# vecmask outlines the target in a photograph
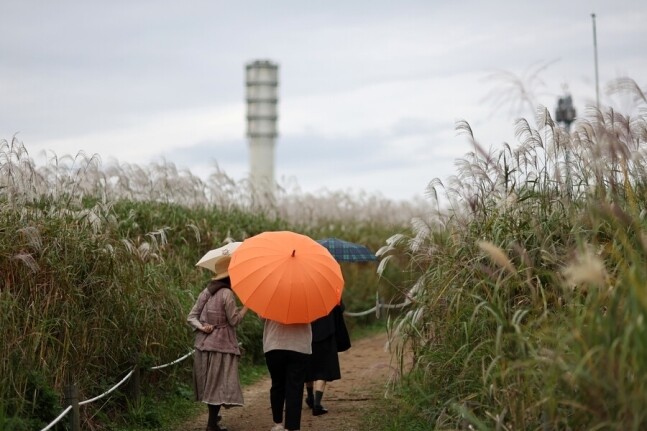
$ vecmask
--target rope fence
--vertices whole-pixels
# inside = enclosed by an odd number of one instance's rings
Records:
[[[377,318],[381,317],[380,311],[384,309],[395,309],[402,308],[406,306],[411,304],[411,300],[407,298],[403,303],[397,304],[385,304],[380,301],[379,296],[376,295],[376,302],[375,306],[367,310],[360,312],[350,312],[344,311],[344,316],[354,317],[358,317],[365,316],[374,312]]]
[[[70,411],[74,411],[70,418],[70,431],[80,431],[80,420],[78,408],[79,406],[88,404],[98,400],[108,395],[119,387],[135,374],[135,372],[139,369],[135,366],[125,377],[112,387],[103,393],[95,397],[82,401],[78,401],[78,391],[75,385],[69,385],[66,389],[66,401],[71,403],[54,420],[40,431],[47,431],[51,429],[67,415]],[[184,360],[193,354],[195,350],[191,350],[189,353],[169,363],[148,368],[151,370],[158,370],[178,363]]]
[[[150,369],[153,370],[158,370],[173,365],[182,361],[192,355],[195,351],[195,348],[185,355],[169,363],[163,365],[151,367]]]
[[[73,406],[71,405],[64,409],[63,411],[57,418],[44,428],[40,431],[47,431],[53,427],[55,425],[71,410]]]
[[[66,401],[71,403],[50,423],[40,431],[47,431],[51,429],[67,415],[71,410],[73,413],[70,418],[70,431],[79,431],[80,427],[79,406],[85,405],[101,399],[114,391],[134,375],[138,370],[137,365],[115,385],[103,393],[95,397],[82,401],[78,401],[78,389],[73,385],[66,387]],[[376,305],[370,309],[360,312],[344,312],[344,316],[355,317],[360,317],[375,313],[378,319],[380,316],[380,311],[384,309],[393,309],[402,308],[412,303],[408,299],[404,302],[400,304],[382,304],[378,296],[376,296]],[[149,370],[159,370],[179,363],[191,356],[195,351],[193,348],[189,353],[166,364],[150,367]]]
[[[131,377],[135,371],[135,369],[133,369],[118,383],[107,391],[95,397],[78,403],[80,405],[85,405],[100,399],[112,392],[116,389],[123,383]]]

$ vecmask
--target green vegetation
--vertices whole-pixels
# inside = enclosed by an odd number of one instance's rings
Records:
[[[413,225],[413,236],[397,235],[390,240],[389,252],[410,255],[412,306],[390,325],[393,336],[400,340],[398,355],[402,363],[412,360],[412,370],[399,387],[391,403],[383,405],[372,420],[381,422],[381,430],[465,429],[498,430],[595,429],[638,430],[647,428],[647,329],[645,325],[647,273],[647,157],[647,99],[633,81],[621,80],[615,88],[629,89],[639,103],[632,116],[609,109],[579,120],[572,134],[555,125],[546,109],[539,108],[536,129],[521,119],[516,127],[520,145],[489,152],[477,144],[467,123],[457,125],[473,142],[475,150],[458,163],[458,174],[445,183],[434,181],[429,188],[430,195],[445,198],[445,208]]]
[[[408,307],[386,314],[397,360],[408,373],[366,425],[379,430],[477,429],[481,430],[584,429],[638,430],[647,428],[647,351],[645,319],[647,308],[647,204],[647,97],[632,80],[619,80],[615,88],[636,96],[637,107],[631,115],[606,109],[579,120],[572,134],[556,126],[546,109],[538,109],[536,129],[523,119],[517,125],[518,146],[489,151],[478,145],[467,122],[458,126],[474,144],[474,151],[458,162],[456,177],[431,182],[428,191],[435,205],[393,203],[377,196],[324,193],[316,196],[283,189],[270,201],[217,171],[206,182],[167,163],[142,167],[131,165],[101,167],[97,157],[52,157],[48,166],[36,167],[22,145],[15,140],[0,143],[0,363],[0,428],[15,431],[41,429],[65,408],[64,389],[71,381],[78,386],[81,401],[105,392],[134,368],[141,369],[142,397],[134,402],[127,384],[100,402],[82,407],[82,429],[163,429],[201,408],[191,401],[189,360],[157,371],[150,368],[183,357],[191,348],[193,338],[185,316],[210,275],[193,264],[209,249],[268,230],[290,229],[317,238],[333,236],[380,249],[380,265],[342,265],[346,282],[344,301],[349,311],[369,310],[377,302],[398,303],[407,298]],[[243,379],[248,384],[263,374],[260,321],[253,316],[245,319],[238,332],[244,348]],[[375,315],[347,320],[353,335],[375,329]]]
[[[340,195],[303,196],[279,194],[277,201],[263,204],[244,187],[216,172],[207,183],[166,163],[145,168],[130,165],[101,167],[97,157],[53,157],[47,166],[35,166],[23,145],[16,140],[0,142],[0,333],[0,430],[40,430],[60,414],[66,405],[63,392],[69,383],[77,384],[80,400],[86,400],[106,392],[135,368],[141,369],[141,398],[133,402],[131,379],[105,398],[81,407],[82,429],[122,428],[159,429],[183,412],[191,412],[190,359],[157,371],[150,368],[173,361],[192,350],[193,336],[185,317],[209,278],[208,272],[193,265],[208,250],[222,245],[227,239],[241,240],[264,231],[290,229],[316,238],[335,235],[347,240],[365,243],[376,250],[395,229],[402,229],[401,215],[414,210],[398,203],[395,215],[378,223],[369,218],[393,204],[374,197],[353,198]],[[400,277],[398,270],[378,281],[375,264],[343,269],[347,277],[344,298],[348,309],[360,309],[374,303],[377,290],[384,301],[398,300]],[[249,383],[260,376],[259,365],[263,365],[261,321],[251,313],[237,330],[245,351],[242,367],[243,381]],[[65,429],[65,419],[54,428]]]

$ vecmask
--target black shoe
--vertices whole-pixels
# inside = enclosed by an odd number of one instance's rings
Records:
[[[324,406],[318,405],[320,406],[314,406],[312,412],[313,416],[319,416],[328,413],[328,410],[323,407]]]
[[[305,402],[310,409],[312,409],[314,406],[314,402],[312,397],[306,396],[305,401]]]
[[[223,428],[218,425],[222,419],[222,416],[218,414],[216,418],[216,426],[215,428],[207,426],[207,431],[229,431],[225,428]]]

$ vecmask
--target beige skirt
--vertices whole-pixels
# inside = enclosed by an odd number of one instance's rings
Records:
[[[244,402],[238,372],[239,356],[228,353],[201,351],[196,349],[194,355],[193,377],[196,400],[215,405],[222,405],[226,407],[233,406],[242,406]]]

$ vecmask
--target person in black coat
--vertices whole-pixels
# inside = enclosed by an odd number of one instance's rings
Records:
[[[322,406],[321,402],[327,382],[341,379],[341,374],[338,353],[350,349],[350,339],[343,315],[344,306],[341,301],[329,314],[311,323],[312,333],[312,353],[306,375],[306,389],[307,393],[305,402],[312,411],[313,416],[318,416],[327,413],[327,409]]]

